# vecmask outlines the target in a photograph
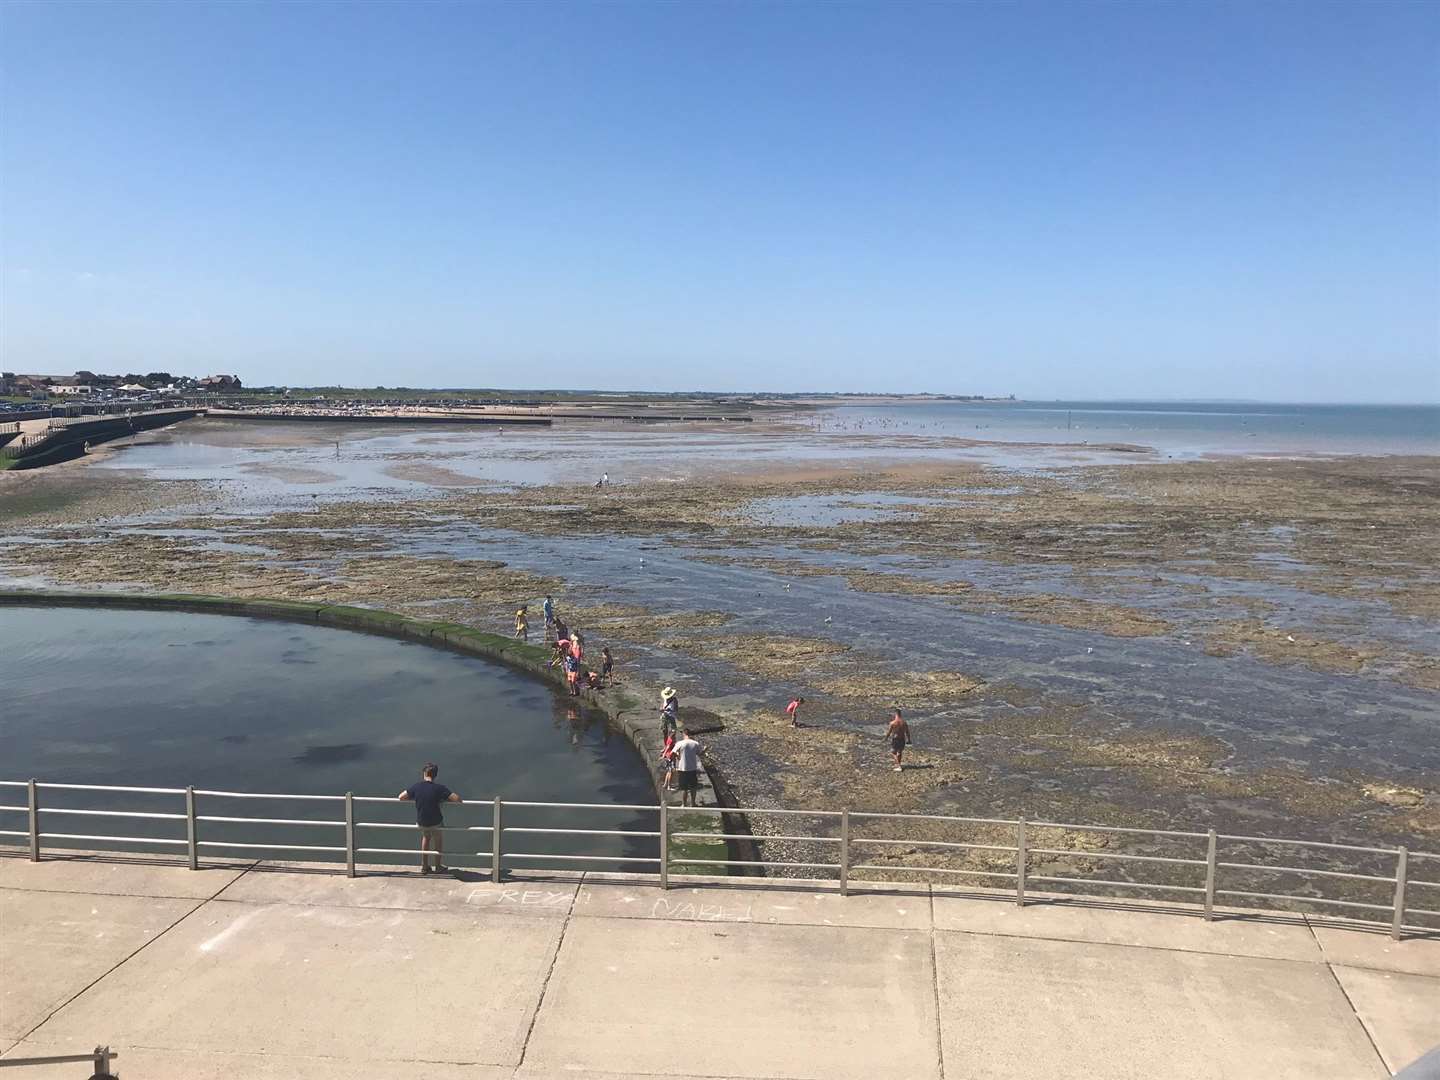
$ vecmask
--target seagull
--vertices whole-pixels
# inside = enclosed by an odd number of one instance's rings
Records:
[[[828,624],[832,622],[832,618],[830,617],[826,617],[823,621],[824,621],[824,623]]]

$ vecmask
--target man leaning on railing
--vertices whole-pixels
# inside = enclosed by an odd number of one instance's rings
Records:
[[[447,868],[442,864],[443,848],[443,823],[442,805],[447,802],[462,803],[461,797],[444,785],[437,783],[438,766],[428,762],[422,769],[422,780],[398,794],[398,798],[403,801],[414,801],[416,805],[417,822],[420,832],[421,874],[432,873],[429,852],[433,851],[435,861],[434,872],[442,872]]]

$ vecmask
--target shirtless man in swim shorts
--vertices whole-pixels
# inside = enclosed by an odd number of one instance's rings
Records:
[[[894,762],[894,771],[903,772],[902,758],[905,747],[911,743],[911,737],[909,728],[899,708],[895,708],[887,728],[886,736],[889,741],[891,751]]]

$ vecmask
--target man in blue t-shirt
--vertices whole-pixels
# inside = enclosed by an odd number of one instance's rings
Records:
[[[397,797],[403,801],[414,801],[416,805],[417,822],[420,832],[421,872],[428,875],[431,871],[429,852],[434,851],[436,873],[446,869],[442,864],[443,847],[442,840],[443,816],[441,810],[443,802],[462,803],[461,797],[445,786],[436,782],[435,778],[438,773],[438,766],[427,762],[422,771],[422,780],[401,792]]]

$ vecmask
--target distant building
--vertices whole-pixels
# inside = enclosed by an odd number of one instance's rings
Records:
[[[242,388],[241,380],[237,377],[232,375],[221,374],[208,376],[197,381],[197,387],[203,391],[233,392],[238,391]]]
[[[54,383],[50,385],[49,389],[52,394],[63,395],[88,395],[94,392],[93,386],[70,381],[61,383]]]

